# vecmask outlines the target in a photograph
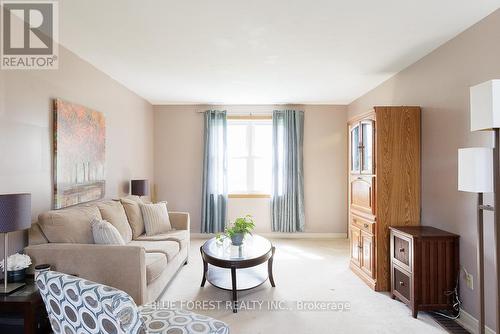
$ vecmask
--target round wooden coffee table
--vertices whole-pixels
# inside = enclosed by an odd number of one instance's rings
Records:
[[[214,286],[222,289],[232,291],[232,303],[233,312],[237,313],[237,292],[254,288],[262,284],[269,278],[272,287],[275,287],[272,269],[275,248],[269,240],[257,235],[247,235],[242,246],[233,246],[228,238],[219,243],[215,238],[208,239],[200,248],[201,254],[203,261],[203,275],[201,287],[204,287],[206,281],[210,282]],[[261,266],[267,261],[267,268]]]

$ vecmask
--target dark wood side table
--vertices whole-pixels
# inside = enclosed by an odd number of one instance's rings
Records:
[[[26,286],[19,290],[9,295],[4,296],[0,296],[0,333],[10,333],[41,334],[50,333],[51,329],[44,303],[32,278],[28,278]]]
[[[272,271],[275,248],[269,240],[257,235],[245,237],[244,245],[240,246],[233,246],[227,238],[222,244],[214,238],[207,240],[200,249],[204,267],[201,287],[204,287],[206,281],[210,282],[212,285],[221,289],[232,291],[232,305],[234,314],[238,311],[237,291],[242,291],[254,288],[262,284],[269,279],[272,287],[276,287]]]
[[[425,311],[445,309],[452,309],[453,299],[449,292],[455,289],[459,272],[459,235],[428,226],[407,226],[403,227],[390,227],[391,285],[392,298],[398,298],[411,308],[413,317],[417,317],[418,311]]]

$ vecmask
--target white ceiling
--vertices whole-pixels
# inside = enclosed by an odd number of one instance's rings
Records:
[[[256,0],[200,0],[196,1],[184,0],[96,0],[74,1],[60,1],[60,38],[62,44],[153,104],[197,103],[230,104],[270,104],[295,103],[346,104],[379,84],[500,7],[500,0]]]

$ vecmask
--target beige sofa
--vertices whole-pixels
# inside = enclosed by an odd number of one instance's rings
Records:
[[[168,212],[173,230],[159,235],[147,236],[135,227],[130,240],[126,245],[101,245],[93,243],[91,224],[93,218],[104,218],[114,225],[121,233],[124,229],[123,219],[114,219],[122,216],[123,207],[120,201],[101,201],[60,210],[49,211],[40,215],[37,223],[33,224],[29,233],[29,246],[24,250],[32,259],[33,265],[50,264],[52,269],[120,289],[127,293],[140,305],[155,301],[163,292],[169,282],[183,264],[187,263],[190,240],[189,232],[190,226],[190,218],[188,213],[180,212]],[[129,224],[132,217],[127,210],[125,218]]]

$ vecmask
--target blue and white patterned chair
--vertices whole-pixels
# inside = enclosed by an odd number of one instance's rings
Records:
[[[92,334],[96,333],[109,334],[137,334],[141,333],[166,334],[229,334],[229,328],[225,323],[206,316],[198,315],[188,311],[165,309],[147,306],[139,309],[131,297],[124,292],[104,285],[88,281],[84,279],[52,271],[39,273],[36,282],[46,307],[50,322],[54,333]]]

